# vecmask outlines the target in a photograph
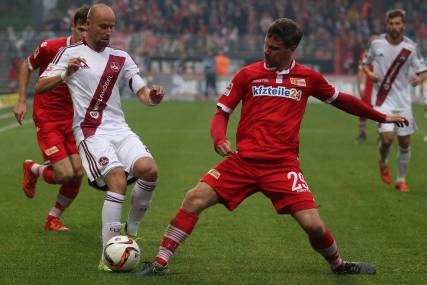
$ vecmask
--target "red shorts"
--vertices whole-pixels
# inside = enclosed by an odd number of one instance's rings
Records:
[[[291,214],[306,209],[318,208],[300,169],[298,160],[279,162],[273,162],[251,161],[240,158],[236,153],[221,162],[203,176],[201,180],[211,186],[220,198],[222,203],[231,211],[235,209],[244,200],[251,195],[257,192],[261,192],[270,199],[278,214]]]
[[[77,154],[78,151],[72,129],[72,124],[71,120],[66,122],[55,123],[49,122],[50,123],[45,123],[41,126],[37,126],[37,138],[39,146],[42,151],[44,160],[53,163],[57,162],[73,154]]]

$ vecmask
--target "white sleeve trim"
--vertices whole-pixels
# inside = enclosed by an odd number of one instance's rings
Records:
[[[34,69],[29,59],[30,58],[27,58],[27,62],[30,70],[33,71]]]
[[[334,96],[332,96],[326,100],[324,102],[328,104],[333,103],[331,102],[335,101],[339,94],[339,92],[335,87],[335,91],[333,95]]]
[[[229,114],[233,111],[228,107],[221,103],[217,103],[218,108],[219,107],[225,112]]]

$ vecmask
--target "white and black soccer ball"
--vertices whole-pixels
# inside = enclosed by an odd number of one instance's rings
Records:
[[[104,261],[107,266],[113,271],[120,271],[124,272],[126,271],[130,271],[135,268],[138,264],[140,260],[140,255],[141,255],[139,247],[136,241],[132,239],[127,236],[115,236],[108,241],[104,249]]]

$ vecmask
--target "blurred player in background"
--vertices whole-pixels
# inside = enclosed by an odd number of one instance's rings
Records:
[[[24,174],[22,182],[23,191],[29,199],[34,197],[36,184],[39,178],[50,184],[61,184],[54,207],[50,211],[45,222],[45,229],[53,231],[66,231],[70,230],[59,221],[62,213],[73,201],[79,192],[83,171],[82,163],[79,157],[72,129],[73,108],[67,85],[62,84],[50,92],[46,93],[38,93],[34,94],[33,118],[37,131],[37,139],[44,158],[45,164],[41,165],[31,160],[26,160],[23,164]],[[41,75],[53,59],[60,48],[74,44],[82,39],[86,32],[86,19],[89,8],[84,6],[78,9],[74,16],[70,36],[46,40],[21,64],[19,86],[19,98],[14,110],[15,117],[20,125],[23,121],[27,111],[27,88],[31,72],[37,68]]]
[[[83,165],[92,185],[107,190],[102,210],[102,234],[103,248],[108,240],[115,236],[120,234],[122,210],[125,198],[127,182],[136,181],[132,194],[131,207],[125,227],[126,234],[133,237],[137,235],[139,225],[151,203],[153,193],[157,183],[157,165],[148,149],[134,132],[129,127],[125,120],[120,101],[119,83],[122,79],[146,106],[154,106],[160,103],[164,95],[164,89],[159,86],[147,87],[145,80],[141,78],[138,68],[127,52],[109,47],[110,40],[115,24],[115,16],[113,10],[105,4],[96,4],[90,8],[87,18],[87,35],[84,41],[61,50],[49,66],[41,76],[36,86],[37,91],[42,92],[53,88],[65,82],[69,88],[75,110],[73,128]],[[109,271],[101,256],[98,269]]]
[[[340,92],[327,82],[321,74],[294,61],[295,51],[302,37],[302,31],[294,21],[283,18],[275,21],[270,25],[265,38],[264,47],[265,60],[244,67],[234,76],[225,93],[221,96],[217,105],[218,109],[211,123],[211,131],[215,151],[226,158],[203,176],[199,183],[186,194],[181,207],[166,229],[159,251],[154,261],[146,265],[138,275],[144,276],[164,274],[168,272],[168,265],[177,248],[192,232],[202,212],[214,204],[223,203],[231,212],[248,197],[259,191],[270,199],[278,214],[290,214],[307,234],[312,247],[323,256],[335,273],[352,274],[373,274],[377,271],[372,265],[365,263],[349,262],[342,259],[333,236],[321,219],[314,198],[299,166],[299,130],[309,96],[313,96],[351,114],[362,116],[381,122],[396,123],[400,125],[407,124],[406,118],[395,115],[385,115],[376,111],[354,96]],[[242,102],[241,115],[237,132],[237,151],[233,152],[226,133],[229,116],[240,102]]]
[[[409,188],[406,182],[406,176],[411,153],[410,146],[410,138],[417,128],[412,112],[412,100],[411,96],[410,85],[415,86],[419,85],[427,76],[427,67],[417,48],[416,44],[411,40],[403,35],[405,27],[405,12],[399,9],[391,10],[386,13],[386,23],[387,33],[371,43],[368,51],[363,63],[363,68],[369,79],[374,82],[372,100],[372,104],[376,110],[388,114],[399,114],[408,118],[410,124],[406,127],[396,129],[393,124],[386,123],[379,123],[378,130],[380,139],[379,148],[380,159],[379,161],[380,175],[383,182],[387,184],[392,184],[392,179],[388,163],[389,153],[394,137],[394,132],[396,132],[399,145],[399,149],[397,159],[397,177],[395,188],[402,192],[408,192]],[[409,76],[409,69],[414,71],[415,75]],[[373,67],[373,71],[368,67],[371,63]]]
[[[362,62],[366,55],[364,50],[361,55],[359,68],[357,75],[357,83],[359,95],[362,100],[367,104],[371,105],[371,97],[373,85],[373,81],[369,80],[362,68]],[[367,139],[366,130],[367,119],[363,117],[359,117],[359,134],[355,141],[358,145],[363,142]],[[379,34],[372,34],[369,39],[369,43],[378,38]],[[368,67],[372,70],[374,68],[371,66]]]

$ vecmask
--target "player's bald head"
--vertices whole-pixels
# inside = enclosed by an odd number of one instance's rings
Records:
[[[91,7],[88,13],[88,17],[87,15],[88,20],[92,21],[96,21],[100,19],[101,18],[111,18],[115,19],[115,15],[113,10],[112,9],[112,8],[105,4],[99,3],[101,4],[96,4]]]

